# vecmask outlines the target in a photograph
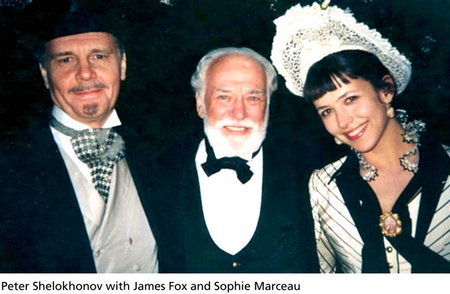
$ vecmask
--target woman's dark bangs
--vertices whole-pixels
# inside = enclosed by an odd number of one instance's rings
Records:
[[[313,101],[319,98],[328,92],[336,90],[337,88],[335,80],[338,80],[346,84],[349,82],[348,77],[352,78],[351,76],[338,70],[331,71],[325,67],[321,67],[319,63],[317,67],[311,67],[305,84],[304,91],[304,97],[309,101]]]

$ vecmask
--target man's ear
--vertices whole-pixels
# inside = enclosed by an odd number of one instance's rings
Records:
[[[204,105],[203,107],[204,100],[202,96],[197,90],[196,95],[196,108],[198,116],[203,119],[204,117],[204,110],[203,112]]]
[[[387,86],[383,88],[380,92],[380,98],[382,102],[386,104],[391,103],[394,97],[395,93],[395,83],[391,75],[384,75],[382,79],[383,81]]]
[[[120,64],[120,77],[123,82],[126,78],[126,72],[127,66],[126,53],[124,52],[122,56],[122,58]]]
[[[46,88],[49,89],[49,85],[48,72],[46,68],[40,63],[39,62],[39,66],[41,74],[43,78],[44,82]]]

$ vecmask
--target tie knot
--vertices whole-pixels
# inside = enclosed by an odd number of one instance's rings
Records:
[[[70,137],[73,148],[78,158],[83,162],[89,165],[92,162],[98,161],[107,162],[116,162],[123,158],[125,154],[125,144],[121,136],[111,128],[86,129],[78,131],[64,125],[54,118],[52,118],[50,125],[60,132]]]
[[[106,202],[109,193],[111,178],[115,164],[125,157],[125,144],[121,136],[111,128],[103,129],[88,129],[77,131],[65,126],[54,118],[51,122],[52,127],[64,134],[71,137],[71,142],[75,153],[78,158],[89,167],[94,186]]]
[[[87,163],[99,160],[104,162],[120,160],[124,155],[125,145],[123,140],[113,129],[91,129],[79,131],[70,138],[75,152],[81,161]]]
[[[225,157],[217,159],[212,148],[207,140],[205,140],[207,155],[208,153],[207,161],[201,165],[203,169],[208,177],[218,172],[222,169],[230,169],[235,171],[237,176],[240,181],[244,184],[250,180],[253,174],[246,160],[239,157]]]
[[[239,157],[225,157],[217,160],[217,161],[222,168],[235,169],[242,168],[243,166],[247,166],[248,168],[247,161]]]

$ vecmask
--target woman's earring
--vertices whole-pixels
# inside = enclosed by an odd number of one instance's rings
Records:
[[[344,143],[336,137],[334,137],[335,143],[338,145],[340,145]]]
[[[394,118],[395,116],[395,111],[393,107],[391,105],[387,110],[387,116],[390,118]]]

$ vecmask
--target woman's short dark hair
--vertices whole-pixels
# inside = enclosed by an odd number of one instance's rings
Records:
[[[338,89],[333,81],[333,77],[347,84],[351,81],[347,78],[354,79],[360,78],[368,81],[377,90],[387,89],[391,90],[395,93],[396,85],[383,81],[383,77],[387,75],[391,75],[387,69],[374,54],[360,50],[346,50],[331,54],[312,65],[308,72],[304,88],[304,98],[308,101],[313,101],[321,97],[327,92]]]

